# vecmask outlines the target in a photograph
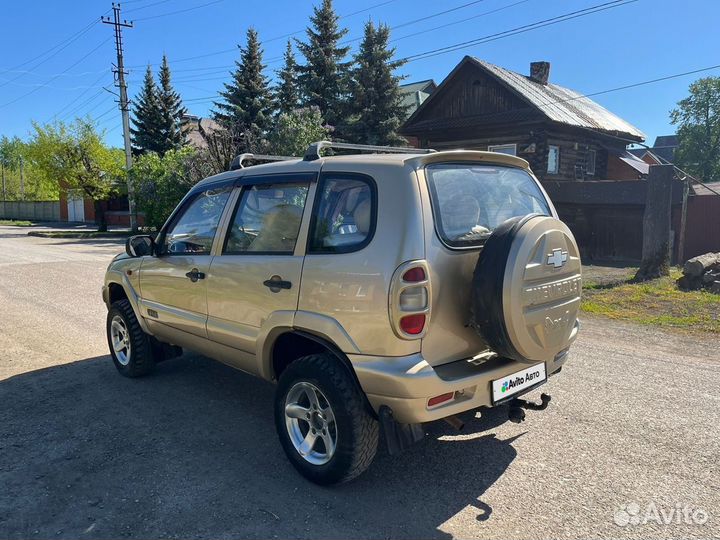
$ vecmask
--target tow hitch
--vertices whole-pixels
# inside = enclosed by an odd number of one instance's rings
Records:
[[[542,393],[540,397],[542,403],[538,404],[521,398],[515,398],[509,402],[509,407],[508,418],[511,422],[520,423],[525,420],[525,409],[530,410],[543,410],[547,408],[552,398],[548,394]]]

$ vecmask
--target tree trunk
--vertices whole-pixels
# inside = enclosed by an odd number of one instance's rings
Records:
[[[94,200],[95,219],[98,227],[98,232],[104,232],[108,231],[107,226],[104,203],[103,201]]]
[[[700,276],[713,266],[720,263],[720,253],[707,253],[690,259],[684,264],[683,273],[692,276]]]
[[[643,223],[643,238],[642,261],[639,269],[635,276],[635,281],[643,281],[669,275],[670,255],[669,247],[671,223],[672,182],[674,175],[674,165],[651,165],[647,185],[647,192]]]

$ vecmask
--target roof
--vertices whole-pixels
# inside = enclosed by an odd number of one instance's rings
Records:
[[[215,183],[221,183],[247,176],[311,172],[318,172],[326,167],[336,171],[338,166],[349,166],[363,164],[402,166],[409,162],[411,166],[420,166],[431,163],[457,161],[485,162],[489,164],[502,165],[527,169],[528,165],[527,161],[519,157],[493,152],[470,150],[450,150],[428,153],[353,154],[329,156],[324,156],[311,161],[301,159],[272,162],[220,173],[200,181],[193,189]]]
[[[654,143],[653,148],[663,147],[677,147],[679,144],[679,139],[677,135],[673,134],[674,135],[657,136]]]
[[[434,100],[442,99],[442,90],[464,65],[471,64],[484,71],[521,99],[528,103],[529,107],[488,115],[482,115],[484,120],[494,123],[511,123],[526,120],[528,111],[539,112],[550,121],[570,126],[585,128],[615,136],[625,137],[639,141],[645,141],[645,136],[640,130],[580,93],[553,83],[544,85],[533,80],[528,76],[517,73],[470,56],[466,56],[445,79],[438,88],[418,109],[406,123],[406,126],[421,116],[423,110],[427,109]],[[453,119],[449,122],[454,127],[470,126],[478,123],[478,117],[468,117]]]
[[[692,189],[695,195],[706,196],[712,195],[717,196],[720,192],[720,181],[716,182],[704,183],[704,185],[699,184],[695,183],[691,184],[692,185]]]
[[[645,136],[640,130],[582,94],[578,92],[553,83],[544,85],[533,80],[529,77],[486,62],[473,57],[469,57],[474,62],[497,78],[539,110],[552,121],[569,125],[582,127],[614,134],[626,135],[641,140],[645,140]]]
[[[207,143],[198,129],[200,124],[204,131],[209,134],[222,129],[219,123],[210,118],[202,118],[191,115],[184,115],[181,121],[182,125],[182,129],[185,135],[186,140],[188,144],[196,148],[207,148]]]
[[[615,153],[619,159],[628,165],[641,174],[648,175],[650,165],[644,161],[639,157],[633,153],[626,151]]]
[[[433,79],[400,85],[401,104],[406,107],[406,116],[410,116],[431,94],[435,90],[437,86]]]

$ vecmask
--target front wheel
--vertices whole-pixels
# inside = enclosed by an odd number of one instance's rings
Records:
[[[156,362],[149,336],[143,332],[132,307],[127,299],[114,302],[108,312],[106,328],[108,344],[113,361],[116,367],[121,374],[128,377],[138,377],[146,374],[154,369]]]
[[[330,484],[346,482],[358,476],[368,468],[374,458],[378,444],[378,424],[368,411],[361,391],[347,370],[331,355],[317,354],[301,358],[292,363],[281,375],[275,396],[275,421],[278,434],[285,453],[298,471],[309,480],[318,484]]]

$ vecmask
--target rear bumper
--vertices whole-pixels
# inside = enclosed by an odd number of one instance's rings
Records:
[[[501,358],[491,360],[478,365],[466,360],[458,361],[435,367],[430,366],[420,354],[403,357],[380,357],[357,355],[349,355],[359,381],[376,413],[383,404],[390,407],[396,420],[403,423],[419,423],[432,421],[480,407],[492,407],[492,381],[526,368],[529,364]],[[548,377],[557,372],[567,360],[568,352],[545,364]],[[455,392],[455,400],[431,408],[427,406],[428,399],[449,392]]]

